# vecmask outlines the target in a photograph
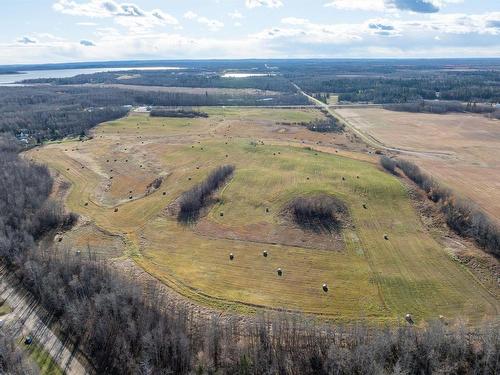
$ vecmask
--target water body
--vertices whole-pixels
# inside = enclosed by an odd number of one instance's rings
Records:
[[[104,72],[122,71],[143,70],[179,70],[184,68],[178,67],[129,67],[125,68],[96,68],[74,69],[48,70],[20,71],[22,72],[15,74],[0,74],[0,86],[11,86],[20,81],[30,79],[62,78],[74,77],[74,76],[82,74],[90,74]]]
[[[221,76],[224,78],[240,78],[257,77],[261,77],[272,76],[275,74],[261,73],[226,73]]]

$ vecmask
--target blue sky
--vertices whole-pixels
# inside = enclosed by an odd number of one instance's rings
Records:
[[[331,57],[500,57],[500,0],[202,0],[3,0],[0,30],[0,64],[137,59],[159,59]]]

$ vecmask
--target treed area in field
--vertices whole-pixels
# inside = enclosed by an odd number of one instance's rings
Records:
[[[66,141],[31,150],[26,156],[46,163],[59,173],[60,194],[65,194],[67,207],[89,221],[63,236],[78,242],[84,250],[94,231],[114,245],[108,256],[124,256],[131,257],[147,271],[180,293],[202,304],[238,312],[254,311],[255,307],[281,308],[318,314],[339,321],[351,321],[365,318],[375,322],[394,322],[409,312],[418,319],[443,316],[452,317],[464,316],[474,322],[497,314],[498,302],[477,282],[469,271],[454,260],[425,228],[416,212],[402,183],[395,177],[380,170],[370,157],[353,158],[350,153],[339,151],[329,143],[342,139],[342,135],[316,133],[299,124],[321,119],[321,112],[314,110],[227,108],[202,108],[209,118],[165,118],[136,114],[98,126],[92,133],[93,138],[84,142]],[[314,232],[299,227],[285,210],[295,198],[328,195],[346,204],[349,218],[340,230]],[[235,169],[200,212],[196,221],[186,225],[176,219],[181,195],[206,179],[212,171],[223,165],[232,165]],[[60,248],[66,244],[67,238],[61,238]],[[105,247],[98,250],[106,256]]]

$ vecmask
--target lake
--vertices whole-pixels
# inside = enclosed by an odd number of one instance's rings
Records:
[[[4,86],[8,85],[12,85],[17,82],[24,80],[31,79],[56,78],[64,78],[71,77],[82,74],[90,74],[102,72],[124,71],[141,70],[179,70],[184,68],[178,67],[128,67],[126,68],[96,68],[74,69],[46,70],[23,71],[17,74],[0,74],[0,85]]]

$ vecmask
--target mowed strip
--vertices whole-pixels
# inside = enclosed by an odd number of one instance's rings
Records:
[[[95,152],[96,160],[87,168],[77,168],[77,156],[62,152],[63,145],[53,145],[29,153],[61,172],[73,185],[67,200],[68,208],[90,218],[102,229],[122,236],[130,248],[129,254],[146,270],[182,294],[194,300],[217,308],[240,312],[255,311],[256,307],[280,308],[316,314],[339,321],[366,319],[375,322],[395,322],[409,311],[417,318],[464,317],[474,322],[497,314],[498,304],[464,267],[455,262],[424,228],[412,206],[404,187],[396,178],[379,170],[370,163],[297,147],[257,144],[250,139],[219,135],[212,130],[237,117],[255,128],[255,133],[269,120],[271,108],[264,111],[231,109],[226,120],[218,111],[226,113],[226,109],[213,109],[214,113],[207,119],[149,119],[144,116],[133,116],[98,127],[92,140],[77,145],[88,156]],[[288,201],[300,194],[330,193],[347,202],[353,222],[336,238],[330,238],[336,246],[319,249],[307,244],[290,246],[285,239],[287,222],[281,211]],[[126,143],[129,155],[139,158],[129,166],[128,178],[140,175],[132,172],[139,160],[144,160],[143,168],[153,177],[159,171],[168,173],[160,189],[150,195],[108,206],[97,200],[85,205],[102,185],[105,176],[98,171],[106,168],[105,154],[114,160],[114,153],[122,152]],[[201,228],[182,225],[166,210],[182,193],[204,179],[214,167],[232,163],[237,167],[233,178],[218,194],[219,200],[202,220],[210,223],[217,233],[204,232]],[[273,121],[285,121],[302,116],[318,116],[313,113],[297,114],[292,110],[280,110]],[[117,175],[112,184],[128,181]],[[321,288],[324,282],[330,287],[326,294]],[[284,271],[281,277],[275,272],[279,268]],[[268,258],[262,255],[263,250],[268,250]]]

